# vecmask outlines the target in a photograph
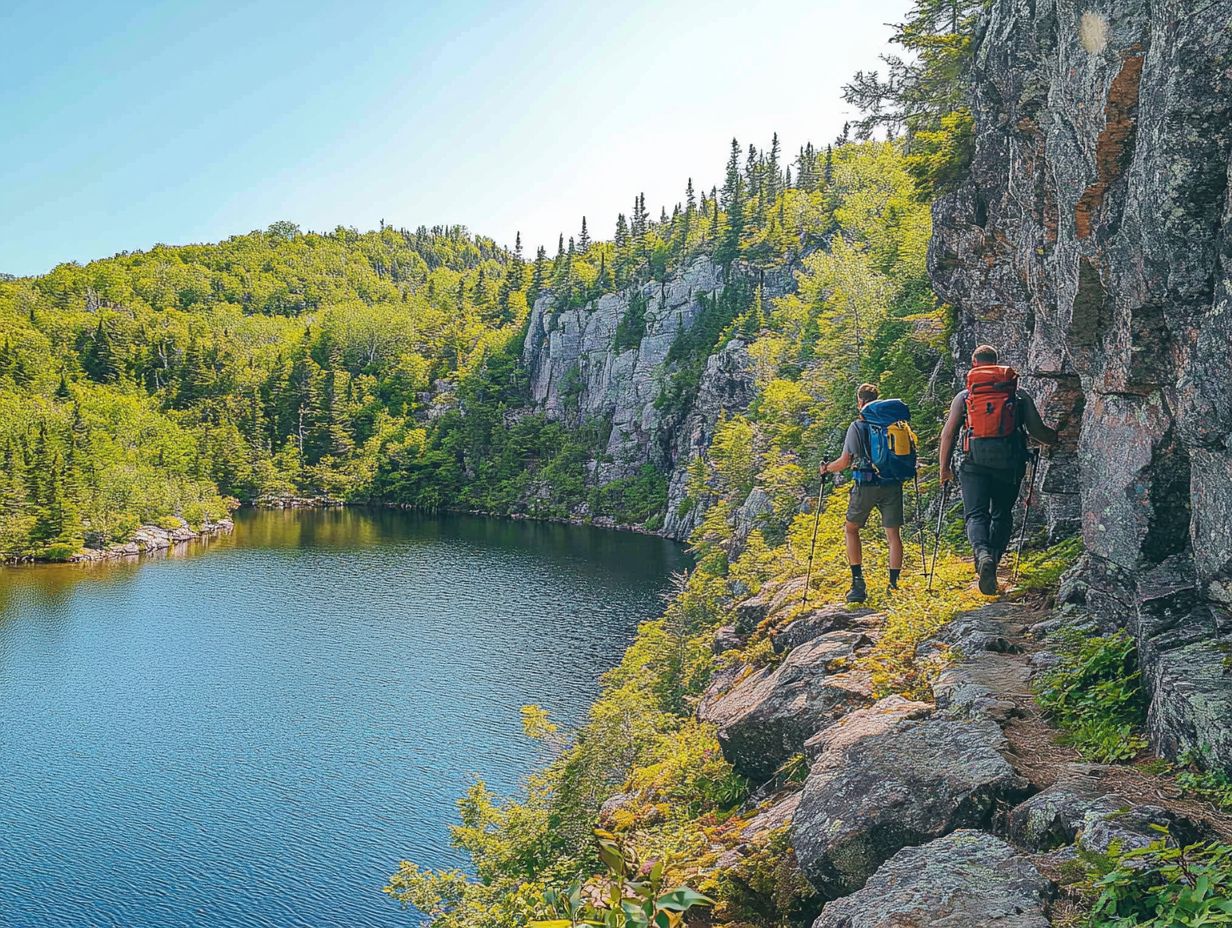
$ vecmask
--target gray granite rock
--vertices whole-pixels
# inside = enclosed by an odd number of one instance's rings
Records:
[[[962,829],[921,846],[901,849],[871,877],[862,890],[827,904],[812,928],[1049,928],[1048,907],[1055,888],[1026,857],[998,838],[982,832]]]
[[[737,771],[757,783],[768,781],[783,763],[796,754],[803,753],[807,738],[851,711],[872,702],[869,673],[854,667],[855,653],[868,641],[861,633],[848,631],[825,634],[795,650],[778,667],[744,668],[733,683],[726,679],[714,682],[699,704],[698,718],[715,725],[724,755]]]
[[[1232,248],[1229,171],[1232,155],[1232,43],[1227,2],[1046,0],[993,0],[976,42],[973,72],[974,158],[965,181],[936,203],[929,266],[936,290],[958,312],[953,347],[961,375],[976,344],[991,341],[1021,373],[1064,440],[1044,466],[1042,513],[1054,534],[1081,529],[1088,555],[1081,573],[1065,579],[1063,605],[1088,608],[1104,627],[1126,626],[1138,639],[1152,703],[1148,727],[1153,745],[1168,755],[1204,747],[1212,764],[1232,769],[1232,676],[1223,662],[1232,639],[1232,601],[1220,591],[1232,588]]]
[[[822,754],[811,769],[792,830],[792,841],[800,866],[812,885],[824,896],[832,898],[858,890],[879,866],[903,848],[933,840],[961,828],[988,827],[998,804],[1016,803],[1026,796],[1027,784],[1001,755],[1006,742],[999,726],[990,721],[927,720],[902,723],[882,733],[861,739],[847,747]]]

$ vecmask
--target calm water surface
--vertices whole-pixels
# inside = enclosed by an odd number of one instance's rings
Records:
[[[0,569],[0,925],[149,928],[184,926],[409,926],[415,920],[379,891],[401,857],[437,867],[466,863],[448,844],[447,825],[456,820],[455,800],[477,773],[498,790],[512,790],[544,757],[521,736],[519,706],[539,702],[566,724],[576,724],[638,622],[657,613],[670,571],[683,566],[678,547],[656,539],[566,526],[351,510],[330,512],[241,514],[235,534],[170,558],[91,567]]]

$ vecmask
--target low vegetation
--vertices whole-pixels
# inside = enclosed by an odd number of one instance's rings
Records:
[[[1232,923],[1232,846],[1217,842],[1201,843],[1179,846],[1162,828],[1160,837],[1145,848],[1125,851],[1114,848],[1111,854],[1086,858],[1091,870],[1091,890],[1094,900],[1086,925],[1090,928],[1194,928]]]
[[[1060,656],[1058,665],[1040,676],[1036,691],[1038,701],[1053,722],[1064,731],[1064,739],[1088,759],[1103,763],[1133,759],[1147,744],[1140,731],[1145,719],[1145,705],[1137,662],[1137,650],[1133,639],[1123,631],[1103,636],[1091,636],[1072,628],[1054,637],[1053,644]]]

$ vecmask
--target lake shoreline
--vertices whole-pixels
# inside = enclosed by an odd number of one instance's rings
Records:
[[[524,513],[506,513],[457,507],[443,507],[428,509],[410,504],[374,500],[364,501],[349,501],[328,497],[262,497],[247,505],[257,509],[323,509],[353,507],[371,507],[430,514],[442,512],[492,518],[505,518],[517,521],[526,521],[589,527],[633,533],[680,543],[686,543],[681,539],[675,538],[660,530],[651,530],[641,526],[624,523],[605,517],[582,518],[578,517],[532,515]]]
[[[234,521],[228,517],[215,521],[208,521],[195,529],[182,519],[177,520],[180,524],[171,528],[150,524],[141,525],[127,541],[114,543],[103,548],[85,547],[71,557],[61,560],[56,560],[31,556],[0,561],[0,566],[26,566],[38,564],[84,564],[136,558],[178,548],[194,541],[229,533],[234,530]]]
[[[605,517],[590,518],[532,515],[524,513],[501,513],[476,509],[446,507],[427,509],[409,504],[375,501],[349,501],[328,497],[279,496],[259,498],[238,508],[261,510],[317,510],[367,507],[425,514],[446,513],[492,518],[596,528],[659,538],[681,544],[686,543],[661,531],[621,522]],[[135,558],[176,549],[192,542],[231,533],[234,529],[233,519],[226,518],[206,523],[195,530],[180,518],[180,525],[170,529],[152,524],[143,524],[128,541],[114,543],[104,548],[84,547],[70,558],[59,560],[30,556],[0,560],[0,568],[61,563],[83,564]]]

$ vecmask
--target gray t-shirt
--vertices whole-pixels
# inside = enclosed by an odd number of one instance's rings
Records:
[[[853,469],[867,469],[867,441],[864,430],[861,426],[861,420],[856,420],[851,423],[846,433],[842,452],[851,456]]]

